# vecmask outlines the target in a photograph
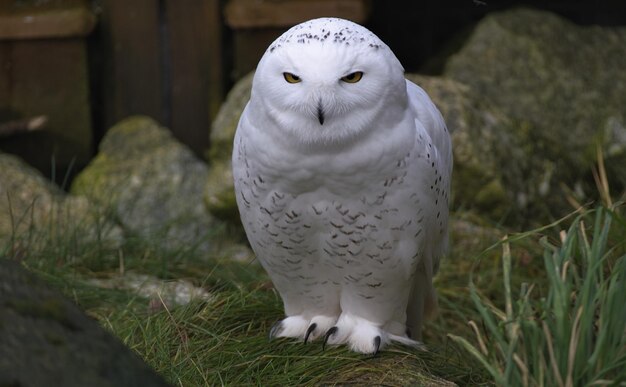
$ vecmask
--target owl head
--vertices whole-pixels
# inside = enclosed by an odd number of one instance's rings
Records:
[[[274,131],[273,135],[287,138],[291,142],[310,146],[348,143],[372,130],[383,130],[403,118],[407,103],[406,87],[403,68],[388,46],[366,28],[346,20],[334,18],[321,18],[308,21],[291,28],[270,45],[259,63],[254,78],[249,108],[254,109],[255,117],[261,117],[266,124],[259,126],[263,130]]]

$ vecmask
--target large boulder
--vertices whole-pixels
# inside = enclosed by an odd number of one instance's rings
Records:
[[[106,218],[103,212],[84,197],[68,195],[62,190],[47,179],[38,171],[24,162],[16,156],[0,153],[0,253],[7,250],[12,255],[20,255],[22,250],[37,248],[56,240],[79,240],[86,242],[106,243],[108,247],[118,246],[122,240],[121,229]]]
[[[192,151],[176,140],[168,129],[161,126],[149,117],[135,116],[123,120],[108,131],[100,144],[99,152],[95,158],[75,179],[70,192],[82,195],[110,211],[112,216],[121,224],[125,231],[166,249],[196,248],[200,251],[208,251],[210,242],[208,236],[215,226],[203,203],[203,192],[208,176],[208,166],[196,157]]]
[[[582,203],[597,194],[590,169],[596,160],[597,147],[602,149],[611,182],[619,191],[626,186],[626,98],[626,74],[623,70],[623,62],[626,55],[626,28],[581,27],[551,13],[522,9],[516,9],[489,15],[480,22],[461,50],[447,62],[444,77],[466,85],[464,92],[478,109],[477,113],[494,117],[491,125],[481,125],[473,113],[467,118],[475,121],[455,136],[456,178],[467,183],[476,171],[479,185],[471,184],[456,192],[456,204],[471,206],[480,195],[480,185],[493,185],[504,189],[508,203],[508,214],[496,211],[493,215],[515,222],[525,219],[547,220],[573,209],[566,201],[568,194]]]
[[[135,354],[58,292],[48,288],[44,283],[15,262],[0,258],[0,386],[165,386],[169,385]]]

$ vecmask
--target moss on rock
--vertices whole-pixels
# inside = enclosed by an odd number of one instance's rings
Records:
[[[208,176],[208,166],[195,156],[192,151],[176,140],[168,129],[161,126],[149,117],[133,115],[108,130],[100,145],[98,155],[73,181],[71,192],[85,196],[109,211],[128,233],[159,242],[162,247],[170,249],[196,247],[202,251],[209,249],[209,234],[214,226],[212,218],[203,205],[203,192]]]

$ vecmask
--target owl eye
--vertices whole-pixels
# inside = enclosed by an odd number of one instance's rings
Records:
[[[301,78],[298,76],[294,74],[288,72],[284,72],[283,75],[285,80],[289,83],[297,83],[301,82]]]
[[[362,79],[363,73],[364,72],[358,71],[347,75],[341,78],[341,81],[348,83],[355,83],[359,82]]]

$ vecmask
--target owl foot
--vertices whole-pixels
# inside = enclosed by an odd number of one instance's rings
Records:
[[[277,337],[284,337],[304,339],[305,344],[318,338],[331,327],[337,321],[336,317],[325,316],[321,315],[315,316],[309,320],[300,315],[295,316],[290,316],[274,324],[270,331],[270,339]]]
[[[299,315],[295,316],[290,316],[274,324],[270,331],[270,339],[280,337],[299,338],[304,337],[306,331],[309,324],[308,320]]]
[[[317,324],[316,323],[312,323],[308,328],[305,335],[304,340],[304,344],[306,344],[308,340],[310,335],[314,332],[317,326]]]
[[[408,338],[409,337],[394,335],[384,330],[377,324],[370,321],[353,315],[343,314],[335,325],[327,331],[324,342],[324,346],[327,344],[332,345],[347,344],[351,350],[362,353],[375,355],[388,344],[392,341],[396,341],[406,345],[414,346],[418,346],[419,343]]]
[[[321,315],[317,315],[312,318],[310,322],[309,328],[308,328],[304,338],[304,342],[312,341],[320,337],[331,328],[337,321],[337,317],[325,316]]]
[[[381,342],[381,338],[380,336],[376,336],[374,339],[374,344],[375,350],[373,354],[373,357],[377,355],[380,349]]]
[[[269,333],[269,339],[270,341],[275,338],[282,329],[282,321],[280,320],[276,322],[272,325],[272,326]]]
[[[329,339],[330,338],[337,332],[338,328],[335,326],[333,326],[326,332],[325,337],[323,343],[322,349],[325,350],[325,347]]]
[[[325,350],[325,347],[328,341],[338,330],[339,329],[335,326],[328,330],[325,336],[322,349]],[[375,355],[379,352],[381,341],[381,337],[377,335],[374,339],[374,344],[375,350],[372,356],[377,356]]]

